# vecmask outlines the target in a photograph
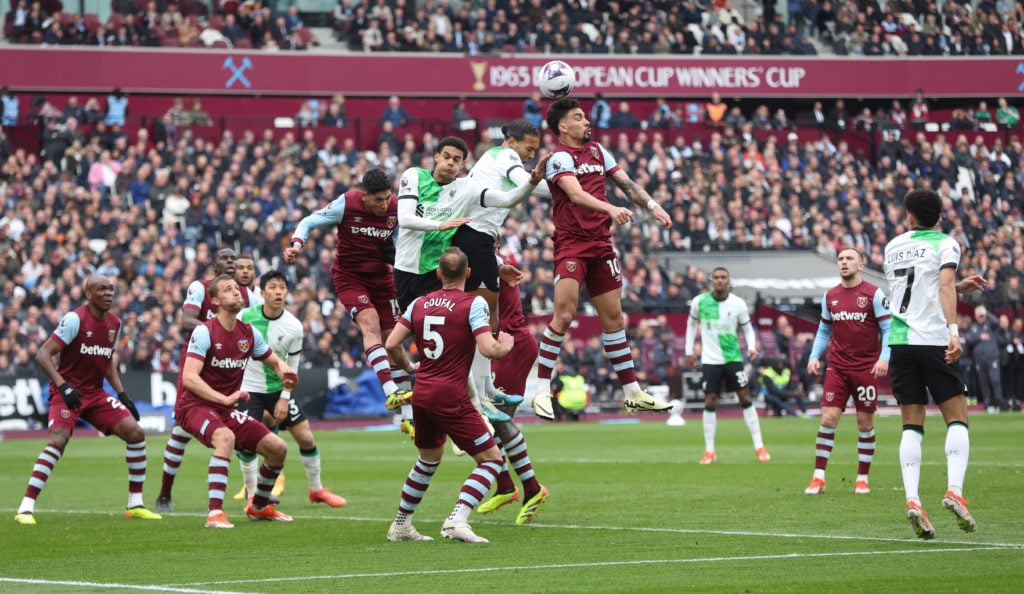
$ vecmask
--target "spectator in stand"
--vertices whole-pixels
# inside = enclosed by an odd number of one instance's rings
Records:
[[[1009,104],[1005,97],[998,98],[998,107],[996,111],[995,118],[998,125],[1003,128],[1016,128],[1020,122],[1020,116],[1018,108]]]
[[[332,99],[323,118],[323,125],[338,128],[345,127],[346,123],[345,98],[342,94],[337,94]]]
[[[193,126],[210,126],[212,123],[209,114],[204,110],[200,99],[193,99],[191,110],[189,112],[189,118]]]
[[[989,319],[988,311],[985,306],[976,306],[975,311],[975,323],[969,327],[966,337],[966,343],[975,366],[979,381],[980,391],[988,413],[996,413],[1006,410],[1003,398],[1003,388],[1001,377],[1000,357],[1005,353],[1005,345],[1001,342],[1004,338],[995,322]]]
[[[455,103],[453,107],[452,118],[452,124],[456,130],[460,130],[471,129],[463,127],[465,126],[464,122],[473,122],[474,124],[471,128],[475,128],[475,119],[465,108],[465,98],[460,98]]]
[[[109,126],[116,125],[125,126],[129,101],[127,97],[120,88],[115,88],[111,94],[107,96],[106,100],[107,106],[104,123]]]
[[[986,101],[980,101],[977,108],[973,114],[973,118],[979,128],[984,124],[989,124],[994,122],[992,113],[989,109]]]
[[[844,99],[838,99],[833,108],[828,114],[826,127],[830,130],[836,132],[842,132],[846,131],[849,114],[846,109]]]
[[[724,120],[724,124],[726,128],[730,128],[739,131],[746,122],[746,119],[739,106],[735,106],[730,109]]]
[[[0,90],[0,108],[3,108],[0,112],[0,125],[7,126],[15,126],[19,124],[20,112],[19,107],[20,101],[7,86],[3,86]]]
[[[929,106],[922,89],[917,89],[911,106],[910,115],[910,120],[911,128],[922,131],[929,120]]]
[[[382,125],[386,121],[390,122],[394,128],[399,128],[410,123],[412,118],[408,111],[401,106],[401,100],[397,95],[393,95],[388,100],[388,104],[383,111],[380,121]]]
[[[710,101],[704,104],[704,124],[713,128],[722,128],[725,124],[724,120],[728,107],[722,100],[719,92],[713,92]]]
[[[303,28],[304,24],[299,12],[298,6],[293,5],[288,8],[287,15],[283,17],[288,35],[291,34],[297,30]]]
[[[524,102],[523,111],[523,118],[538,128],[538,130],[542,128],[542,116],[541,95],[538,91],[534,91]]]
[[[630,106],[628,101],[623,100],[619,102],[617,112],[611,116],[609,123],[609,128],[640,128],[640,121],[635,114],[630,111]]]
[[[239,40],[247,37],[246,31],[237,23],[235,14],[231,13],[227,13],[224,17],[224,20],[221,32],[224,36],[231,44],[233,46],[237,44]]]
[[[599,129],[606,129],[610,127],[611,109],[610,105],[605,99],[602,93],[595,94],[595,100],[590,112],[590,120],[594,128]]]

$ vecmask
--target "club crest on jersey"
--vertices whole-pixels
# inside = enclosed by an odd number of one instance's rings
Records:
[[[387,224],[388,228],[393,229],[397,224],[397,216],[388,216],[387,219]]]
[[[369,303],[369,299],[367,295],[360,295],[357,297],[357,301],[362,304],[367,304]]]
[[[244,353],[248,352],[249,348],[249,341],[247,340],[239,340],[237,344],[240,351]]]
[[[109,329],[108,332],[108,338],[110,342],[114,342],[116,338],[117,332],[115,329]]]
[[[566,265],[567,270],[570,272],[576,272],[577,268],[577,262],[573,261],[568,261]]]
[[[857,299],[857,306],[860,308],[865,308],[868,304],[868,298],[865,296],[858,296]]]
[[[590,151],[594,159],[599,159],[599,152],[597,147],[595,146],[590,146]]]
[[[71,415],[70,410],[69,410],[65,408],[61,408],[63,409],[60,409],[60,414],[63,419],[69,419]]]
[[[826,392],[824,398],[826,402],[833,402],[835,399],[835,393],[833,392]]]

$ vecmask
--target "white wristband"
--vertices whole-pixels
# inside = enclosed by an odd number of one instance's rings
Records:
[[[282,400],[289,401],[291,400],[292,396],[291,390],[283,390],[280,397]]]
[[[652,198],[647,204],[647,208],[652,211],[660,205],[654,200]]]
[[[951,337],[959,337],[959,333],[957,324],[948,324],[947,328]]]

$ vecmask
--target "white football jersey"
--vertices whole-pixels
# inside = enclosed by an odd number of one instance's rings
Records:
[[[503,146],[498,146],[490,149],[479,158],[468,175],[486,187],[506,191],[529,182],[529,173],[525,168],[518,153],[513,149]],[[496,207],[486,207],[476,203],[466,216],[472,219],[468,226],[475,230],[496,238],[510,210],[506,208]],[[545,181],[541,181],[532,193],[550,199],[550,192]]]
[[[254,331],[263,336],[269,347],[279,358],[293,368],[297,368],[303,347],[304,332],[302,324],[293,314],[285,310],[280,317],[273,319],[268,318],[264,315],[262,305],[254,305],[239,311],[238,319],[251,325]],[[274,370],[264,366],[262,362],[250,358],[246,366],[241,389],[256,393],[272,393],[283,389],[283,382]]]
[[[727,363],[742,363],[743,359],[737,329],[742,328],[748,351],[755,346],[755,338],[747,306],[743,299],[733,294],[729,294],[724,301],[718,301],[710,291],[692,298],[688,325],[699,324],[701,345],[701,362],[706,365],[721,365]],[[695,333],[688,330],[685,350],[688,355],[694,353],[694,345],[691,338]]]
[[[892,324],[889,341],[889,345],[921,345],[946,346],[950,338],[946,319],[941,306],[939,295],[939,274],[941,269],[949,267],[957,269],[960,259],[960,247],[956,240],[936,230],[913,230],[896,237],[886,246],[884,268],[889,286]]]

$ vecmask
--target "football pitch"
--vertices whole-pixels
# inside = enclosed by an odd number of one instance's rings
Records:
[[[241,473],[233,460],[225,508],[234,530],[205,529],[207,449],[191,442],[174,490],[175,512],[151,522],[123,518],[127,480],[123,443],[116,439],[73,439],[38,501],[36,526],[15,525],[12,521],[43,439],[0,442],[0,580],[1,592],[104,592],[137,590],[179,592],[493,592],[616,591],[643,592],[1020,592],[1024,581],[1024,414],[974,415],[971,419],[971,452],[965,492],[979,526],[976,533],[964,534],[939,502],[945,491],[944,427],[940,417],[930,414],[926,426],[921,496],[938,535],[933,541],[917,540],[903,514],[904,498],[898,462],[899,417],[879,417],[870,495],[855,495],[856,431],[853,416],[843,417],[828,472],[827,493],[813,498],[802,493],[811,476],[817,419],[761,418],[762,430],[773,461],[759,464],[741,418],[722,418],[718,424],[718,462],[702,467],[703,435],[699,415],[688,414],[686,427],[667,427],[662,417],[643,417],[642,422],[531,424],[523,426],[537,476],[552,492],[531,526],[516,526],[514,504],[484,516],[472,514],[471,525],[492,543],[474,546],[441,540],[439,530],[472,463],[448,452],[413,522],[436,541],[387,543],[384,535],[394,515],[403,481],[416,456],[411,442],[399,431],[319,431],[317,437],[323,461],[323,483],[350,500],[345,508],[333,509],[308,503],[304,473],[292,438],[281,510],[295,517],[292,523],[249,522],[232,494],[238,490]],[[166,435],[148,439],[149,462],[144,501],[152,509],[158,490]]]

